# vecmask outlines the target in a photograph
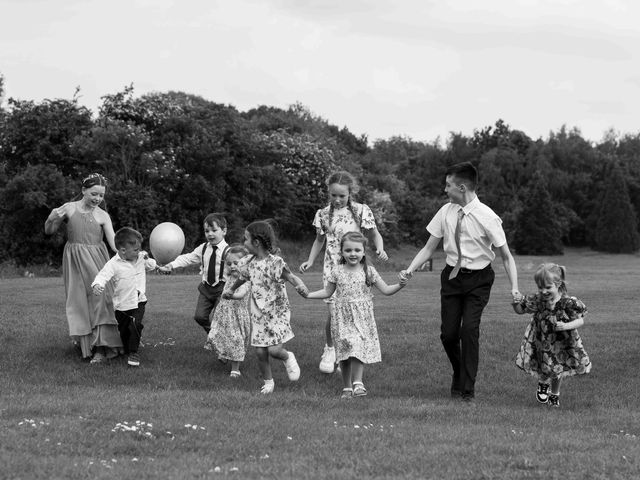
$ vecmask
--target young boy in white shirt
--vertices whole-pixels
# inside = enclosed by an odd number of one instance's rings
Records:
[[[147,253],[140,250],[143,237],[139,232],[129,227],[123,227],[116,232],[114,240],[117,252],[98,273],[92,285],[94,295],[100,295],[104,292],[106,284],[114,278],[113,304],[120,334],[125,351],[128,355],[127,365],[137,368],[140,364],[138,349],[143,328],[142,320],[144,315],[147,301],[146,294],[146,270],[156,270],[157,265],[155,260],[148,257]]]

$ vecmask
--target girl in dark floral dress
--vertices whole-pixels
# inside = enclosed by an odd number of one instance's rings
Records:
[[[538,377],[538,385],[536,395],[538,401],[555,407],[559,407],[559,391],[561,380],[569,376],[589,373],[592,363],[583,347],[581,338],[576,329],[582,326],[587,309],[583,302],[576,298],[568,295],[565,283],[565,267],[554,264],[546,263],[540,266],[533,277],[539,290],[537,294],[517,297],[514,301],[513,308],[517,314],[530,313],[534,315],[526,329],[524,337],[515,361],[516,365],[527,373]]]

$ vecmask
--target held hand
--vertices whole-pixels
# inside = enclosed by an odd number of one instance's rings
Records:
[[[379,260],[386,261],[387,261],[389,257],[388,257],[387,253],[383,250],[378,250],[377,249],[376,254]]]
[[[312,267],[313,263],[314,262],[307,261],[305,262],[304,262],[300,265],[299,270],[301,273],[305,273],[308,269]]]
[[[517,303],[521,302],[524,297],[520,292],[516,290],[512,290],[511,294],[512,296],[512,301],[513,303]]]
[[[556,322],[555,329],[553,329],[557,332],[559,331],[563,331],[567,330],[566,325],[565,323],[559,322],[557,324]]]
[[[296,286],[295,288],[298,294],[305,298],[307,297],[309,292],[308,288],[304,285],[298,285],[300,286]]]
[[[224,299],[233,299],[233,293],[228,292],[224,292],[221,296]]]
[[[401,281],[407,281],[412,277],[413,273],[407,270],[403,270],[398,273],[398,279]]]
[[[93,293],[96,296],[100,296],[104,291],[104,287],[100,285],[97,284],[92,287]]]
[[[173,269],[172,268],[171,266],[166,265],[164,266],[158,266],[157,268],[158,272],[162,274],[169,275],[171,274]]]
[[[408,278],[400,278],[400,275],[399,278],[399,284],[403,289],[408,283]]]

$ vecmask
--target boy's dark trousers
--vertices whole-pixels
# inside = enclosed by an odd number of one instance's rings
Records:
[[[138,308],[125,311],[115,310],[115,317],[118,323],[118,328],[123,345],[126,353],[137,353],[140,342],[142,331],[144,327],[142,323],[146,307],[146,302],[138,302]]]
[[[214,286],[212,286],[205,282],[201,282],[198,288],[199,294],[197,302],[196,309],[194,316],[194,320],[208,333],[211,327],[211,313],[217,306],[221,298],[225,283],[221,281]]]
[[[461,392],[463,396],[472,398],[475,393],[475,383],[479,360],[479,328],[482,313],[488,302],[495,275],[491,265],[481,270],[472,270],[462,269],[455,278],[449,280],[449,275],[453,267],[447,265],[441,273],[441,341],[452,366],[453,372],[453,379],[452,386]]]

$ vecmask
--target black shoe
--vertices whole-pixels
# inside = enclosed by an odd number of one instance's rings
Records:
[[[470,391],[464,391],[466,392],[462,392],[461,396],[463,401],[466,402],[474,402],[475,400],[475,396],[474,392]]]
[[[554,394],[550,394],[548,398],[548,405],[552,407],[559,407],[559,395]]]
[[[549,388],[549,384],[541,383],[541,381],[538,385],[536,394],[536,398],[539,403],[547,403],[549,399],[549,394],[548,390]]]

